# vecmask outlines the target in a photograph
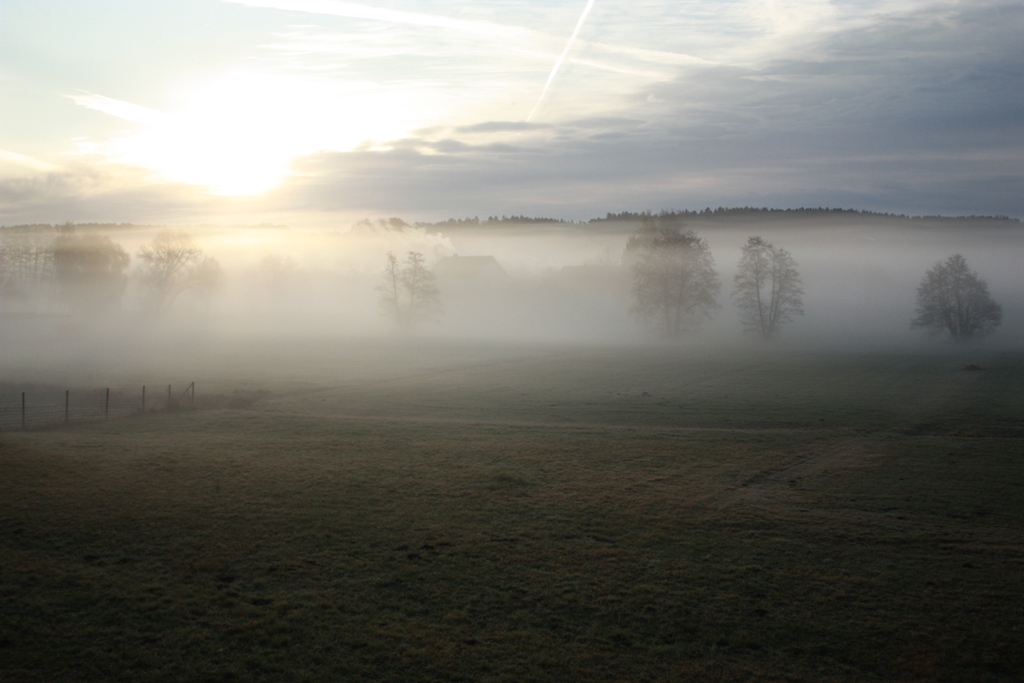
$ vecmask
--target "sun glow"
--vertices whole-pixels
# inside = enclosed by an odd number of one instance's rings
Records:
[[[333,82],[252,74],[231,74],[186,97],[180,111],[146,117],[118,115],[121,110],[137,113],[141,108],[96,96],[75,97],[77,103],[141,124],[139,130],[127,132],[107,142],[80,146],[83,151],[103,153],[114,161],[153,169],[168,179],[202,186],[219,195],[255,195],[279,186],[289,174],[294,158],[323,151],[349,151],[367,142],[382,142],[399,139],[439,114],[438,107],[407,86],[393,87],[364,82]]]

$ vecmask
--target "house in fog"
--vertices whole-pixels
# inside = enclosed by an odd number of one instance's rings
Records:
[[[493,256],[462,256],[456,255],[442,257],[434,267],[434,273],[439,287],[443,290],[462,290],[469,291],[483,289],[491,289],[508,284],[508,276],[506,272]]]
[[[508,328],[511,296],[510,278],[504,269],[493,256],[467,256],[454,255],[441,258],[433,268],[445,313],[445,324],[448,329],[459,333],[476,335],[497,333]]]

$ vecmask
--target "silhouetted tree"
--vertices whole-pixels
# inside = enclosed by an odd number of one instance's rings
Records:
[[[652,324],[669,337],[677,336],[681,331],[694,328],[704,320],[710,318],[718,307],[717,298],[721,285],[707,242],[690,231],[681,232],[677,226],[660,226],[651,220],[645,220],[627,244],[624,261],[632,265],[634,303],[630,312],[638,322]]]
[[[258,265],[250,274],[251,281],[258,293],[254,302],[266,307],[290,306],[297,302],[297,289],[303,279],[303,273],[293,257],[276,254],[268,254],[260,261]]]
[[[682,231],[682,222],[674,218],[652,215],[649,211],[637,215],[641,221],[627,241],[623,256],[623,265],[632,268],[643,251],[650,248],[656,242],[660,240],[671,240],[672,236]]]
[[[216,258],[207,256],[200,259],[191,270],[189,277],[188,289],[206,301],[223,285],[223,270]]]
[[[955,253],[943,262],[939,262],[927,271],[917,291],[917,302],[916,315],[911,322],[912,327],[925,329],[933,333],[948,332],[954,340],[961,341],[990,333],[1001,323],[1002,314],[1001,306],[991,298],[986,282],[968,268],[965,257]]]
[[[426,267],[423,255],[418,252],[409,252],[406,261],[406,267],[402,274],[402,283],[407,295],[410,321],[411,326],[422,320],[432,320],[437,318],[441,311],[440,294],[435,282],[435,275]]]
[[[436,319],[441,313],[440,293],[435,283],[434,275],[426,266],[422,253],[410,251],[407,256],[404,268],[399,265],[398,260],[393,252],[387,252],[382,284],[376,288],[380,293],[380,304],[385,313],[396,322],[400,329],[411,330],[421,322]]]
[[[202,250],[197,247],[189,236],[182,232],[160,232],[152,241],[141,248],[137,256],[142,262],[140,277],[144,285],[148,287],[153,295],[155,308],[159,311],[170,305],[178,295],[187,290],[192,289],[207,293],[220,282],[220,267],[215,259],[203,257]]]
[[[379,304],[387,316],[393,320],[401,327],[403,323],[402,307],[400,301],[400,297],[402,289],[402,281],[401,270],[396,255],[392,252],[387,252],[382,284],[376,288],[380,295]]]
[[[803,289],[796,263],[788,251],[774,246],[759,236],[750,237],[742,249],[742,253],[734,279],[733,300],[740,310],[741,322],[746,330],[769,340],[780,325],[791,320],[793,315],[803,315],[802,302]]]
[[[117,307],[125,290],[127,280],[126,271],[130,262],[129,254],[118,244],[105,235],[75,234],[73,226],[68,225],[59,229],[59,234],[53,244],[53,258],[55,275],[61,296],[73,309],[88,313],[93,313]]]
[[[49,285],[53,282],[53,252],[54,230],[50,225],[32,225],[0,229],[0,298],[26,300],[47,293]]]

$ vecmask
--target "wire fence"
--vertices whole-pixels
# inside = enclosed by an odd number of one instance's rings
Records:
[[[18,387],[9,385],[0,386],[0,431],[49,427],[65,424],[99,421],[152,411],[164,411],[195,407],[195,385],[193,381],[184,391],[175,391],[172,385],[162,386],[143,386],[136,388],[67,389],[33,386]]]

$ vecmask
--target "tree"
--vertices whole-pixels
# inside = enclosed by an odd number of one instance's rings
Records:
[[[421,320],[432,320],[437,318],[441,311],[440,296],[439,291],[435,283],[435,275],[426,267],[423,255],[418,252],[409,252],[406,261],[406,267],[402,274],[402,284],[407,296],[410,326],[414,325]]]
[[[673,235],[682,232],[682,222],[674,217],[662,215],[656,216],[648,212],[639,213],[640,223],[627,241],[623,256],[623,265],[632,268],[643,251],[650,248],[659,240],[671,239]]]
[[[180,232],[160,232],[151,242],[140,249],[138,257],[142,262],[140,277],[143,283],[151,290],[156,310],[161,310],[170,305],[179,294],[192,288],[205,293],[220,282],[220,267],[214,258],[203,258],[203,253],[186,233]]]
[[[380,304],[385,313],[403,330],[411,330],[420,322],[435,319],[441,313],[440,295],[435,283],[435,276],[425,265],[422,253],[409,251],[404,268],[400,266],[397,258],[393,252],[387,252],[382,284],[376,288],[381,293]]]
[[[53,282],[53,228],[48,225],[25,226],[0,229],[0,300],[14,299],[27,302],[34,298],[47,293],[48,286]]]
[[[116,308],[124,292],[127,282],[126,271],[130,263],[130,256],[121,246],[105,235],[77,235],[71,225],[59,229],[59,234],[53,245],[53,258],[55,274],[61,297],[73,308],[90,314]]]
[[[188,285],[188,289],[208,308],[213,294],[222,287],[224,278],[223,270],[216,258],[207,256],[200,259],[190,271]]]
[[[400,302],[400,298],[402,290],[402,273],[396,255],[392,252],[387,252],[382,284],[376,288],[380,295],[380,305],[384,312],[401,327],[403,327],[403,308]]]
[[[917,291],[917,302],[916,315],[911,322],[911,327],[924,329],[934,333],[948,332],[954,340],[963,341],[990,333],[1001,323],[1002,313],[1001,306],[991,298],[986,281],[968,268],[965,257],[955,253],[943,262],[939,262],[927,271]]]
[[[781,324],[792,320],[793,315],[803,315],[802,300],[803,291],[802,282],[796,267],[796,263],[788,251],[774,246],[759,236],[750,237],[742,249],[742,254],[734,280],[733,300],[740,310],[741,322],[746,330],[765,339],[772,338]]]
[[[674,225],[658,225],[651,219],[644,222],[627,244],[624,261],[632,264],[634,302],[631,313],[638,322],[652,324],[669,337],[678,336],[683,330],[696,328],[704,319],[710,318],[718,307],[717,298],[721,285],[707,242],[688,230],[684,232]]]

